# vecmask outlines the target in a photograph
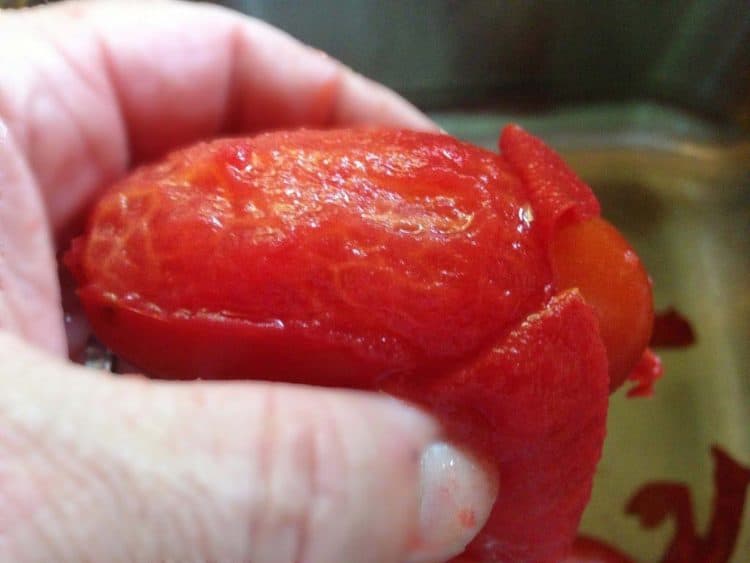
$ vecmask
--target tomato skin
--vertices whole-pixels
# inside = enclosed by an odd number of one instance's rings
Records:
[[[590,188],[568,167],[561,157],[539,139],[529,134],[518,126],[510,125],[503,130],[498,144],[504,157],[515,169],[524,182],[529,192],[539,232],[547,244],[553,239],[559,227],[566,224],[582,222],[600,215],[600,205]]]
[[[459,443],[468,444],[491,459],[499,471],[500,496],[484,528],[466,550],[478,562],[558,562],[574,538],[582,512],[590,497],[592,478],[603,444],[608,403],[608,385],[606,352],[599,336],[596,315],[575,289],[554,296],[542,311],[533,313],[516,326],[496,345],[486,350],[471,362],[453,373],[423,381],[396,376],[383,383],[386,391],[424,406],[440,419],[448,436]]]
[[[529,190],[540,233],[548,247],[556,289],[578,288],[586,300],[596,310],[602,336],[608,352],[610,391],[617,390],[638,365],[641,359],[651,357],[644,353],[651,336],[654,317],[651,282],[639,257],[617,229],[599,216],[600,206],[590,189],[565,163],[563,159],[538,139],[515,126],[509,126],[501,134],[500,145],[503,154],[523,179]],[[658,366],[650,378],[656,379],[661,372]]]
[[[575,541],[571,551],[560,563],[636,563],[630,556],[615,548],[597,539],[585,536],[578,536]]]

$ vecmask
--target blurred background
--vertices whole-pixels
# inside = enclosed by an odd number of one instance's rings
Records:
[[[540,108],[559,103],[647,99],[682,107],[717,119],[747,122],[750,109],[750,4],[745,0],[690,0],[577,2],[573,1],[406,0],[320,0],[313,2],[278,0],[225,0],[219,2],[267,21],[344,61],[356,70],[393,88],[426,110],[466,107]]]

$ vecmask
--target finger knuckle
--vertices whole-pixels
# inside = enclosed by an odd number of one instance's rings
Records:
[[[254,519],[252,534],[255,546],[262,556],[266,545],[274,547],[273,561],[320,561],[323,553],[321,538],[325,538],[327,554],[340,548],[336,545],[342,528],[346,527],[347,515],[350,511],[350,470],[347,444],[339,424],[325,408],[293,402],[292,408],[284,408],[277,395],[269,394],[266,419],[268,431],[264,433],[259,457],[261,482],[266,496]],[[259,561],[267,560],[258,556]]]

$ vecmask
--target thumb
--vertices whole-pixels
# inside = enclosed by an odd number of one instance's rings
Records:
[[[10,336],[0,335],[0,506],[0,561],[170,561],[337,562],[440,561],[460,552],[486,521],[496,493],[496,483],[469,455],[439,441],[437,425],[423,413],[384,396],[265,383],[159,383],[135,377],[111,377],[46,356]],[[468,526],[464,516],[468,509],[473,515]]]

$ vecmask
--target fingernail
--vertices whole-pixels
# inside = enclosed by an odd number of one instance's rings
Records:
[[[483,527],[490,513],[498,492],[498,477],[468,452],[442,441],[431,445],[424,451],[421,462],[420,517],[418,539],[406,563],[422,563],[445,560],[461,553]]]

